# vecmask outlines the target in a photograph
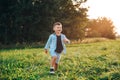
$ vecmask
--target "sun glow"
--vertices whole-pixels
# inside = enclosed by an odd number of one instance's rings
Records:
[[[90,19],[95,18],[95,19],[99,17],[106,17],[111,19],[112,20],[115,27],[115,31],[118,32],[116,33],[120,35],[120,9],[119,11],[120,5],[119,6],[120,1],[118,0],[87,0],[87,3],[86,1],[85,6],[88,6],[89,7],[88,14]]]

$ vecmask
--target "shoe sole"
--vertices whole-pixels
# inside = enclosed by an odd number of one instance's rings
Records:
[[[50,72],[50,74],[55,74],[55,72]]]

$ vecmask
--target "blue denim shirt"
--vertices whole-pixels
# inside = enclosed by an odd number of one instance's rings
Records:
[[[55,33],[54,33],[50,35],[47,42],[45,46],[45,49],[49,49],[51,54],[53,52],[54,52],[56,48],[57,37]],[[61,40],[63,47],[63,51],[62,52],[66,53],[66,47],[64,41],[63,40],[67,37],[63,34],[61,34]]]

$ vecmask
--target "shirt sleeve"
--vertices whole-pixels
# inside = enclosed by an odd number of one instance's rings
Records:
[[[51,42],[51,37],[53,36],[50,35],[44,48],[45,49],[49,49]]]
[[[63,34],[63,38],[66,39],[68,38]]]
[[[67,39],[69,41],[66,43],[70,44],[70,40],[64,35],[64,39]]]

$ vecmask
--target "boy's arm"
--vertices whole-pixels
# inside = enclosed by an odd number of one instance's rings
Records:
[[[70,44],[70,40],[65,36],[64,37],[64,43],[66,43]]]
[[[46,44],[44,48],[45,49],[45,53],[47,53],[50,46],[51,40],[51,36],[49,36],[49,37]]]
[[[66,38],[65,37],[64,42],[70,44],[70,40]]]
[[[45,51],[46,55],[48,52],[48,50],[46,48]]]

